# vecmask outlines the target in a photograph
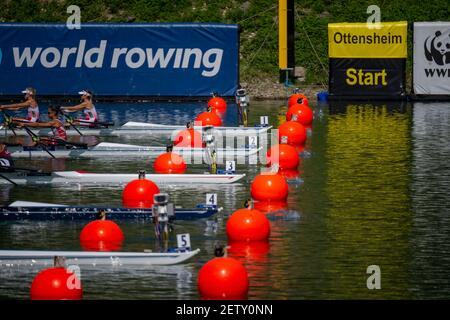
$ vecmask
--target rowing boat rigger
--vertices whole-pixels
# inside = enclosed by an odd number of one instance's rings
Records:
[[[180,131],[186,128],[184,125],[166,125],[149,123],[135,122],[128,122],[119,127],[108,128],[82,127],[77,127],[77,130],[73,129],[66,130],[67,136],[80,136],[80,131],[83,135],[92,136],[134,136],[138,137],[155,135],[174,136]],[[215,127],[212,133],[216,136],[232,137],[241,136],[257,136],[268,132],[273,126],[256,126],[254,127]],[[4,133],[5,136],[19,135],[23,136],[28,134],[24,129],[14,129],[14,132],[5,128]],[[51,129],[32,129],[32,132],[39,136],[45,136],[52,135]],[[204,127],[194,127],[195,130],[202,131]]]
[[[187,250],[172,252],[152,253],[154,252],[95,252],[73,251],[44,251],[22,250],[0,250],[0,266],[28,265],[53,266],[55,257],[64,257],[66,265],[90,265],[94,266],[101,265],[113,265],[117,266],[124,265],[171,265],[184,262],[199,253],[201,249],[197,249],[192,251]]]
[[[72,206],[57,204],[49,204],[36,202],[20,201],[16,201],[7,206],[0,208],[0,221],[13,220],[36,220],[40,221],[57,220],[93,220],[98,219],[101,215],[105,215],[108,219],[117,220],[121,220],[125,219],[132,220],[150,220],[153,216],[152,209],[142,208],[121,208],[82,206]],[[198,208],[188,209],[175,207],[173,219],[178,220],[187,220],[206,219],[222,210],[216,206],[198,205]]]
[[[10,146],[8,148],[13,158],[32,158],[39,157],[50,158],[51,154],[58,158],[104,158],[109,160],[111,156],[116,157],[144,157],[153,158],[158,156],[166,151],[166,146],[145,146],[124,144],[103,142],[91,147],[71,145],[63,146],[57,146],[53,148],[47,148],[50,153],[39,147]],[[263,148],[217,148],[217,159],[243,158],[257,154]],[[207,152],[205,148],[184,148],[174,147],[173,152],[180,154],[189,164],[192,159],[198,159],[198,163],[203,163],[203,158],[205,158]]]
[[[0,173],[8,179],[0,179],[0,185],[14,183],[20,185],[72,184],[77,185],[96,185],[125,184],[137,178],[137,174],[119,173],[90,173],[79,171],[62,171],[48,172],[30,171],[26,172],[22,171],[0,171]],[[243,174],[213,174],[206,173],[202,174],[145,174],[147,178],[159,185],[183,185],[190,186],[193,184],[229,184],[237,182],[246,176]]]
[[[199,249],[192,251],[188,234],[177,235],[178,243],[178,248],[172,249],[167,248],[169,233],[173,229],[170,225],[174,219],[181,219],[188,215],[190,219],[203,218],[219,211],[216,205],[201,205],[203,213],[195,212],[196,210],[186,211],[175,209],[172,203],[170,203],[168,194],[154,194],[152,209],[103,208],[70,206],[35,202],[17,201],[1,210],[0,220],[7,220],[36,219],[40,220],[87,219],[113,219],[134,218],[150,220],[155,226],[155,235],[160,245],[164,244],[164,252],[95,252],[73,251],[40,251],[0,250],[0,266],[29,265],[51,265],[61,261],[64,263],[82,265],[168,265],[180,263],[199,253]]]

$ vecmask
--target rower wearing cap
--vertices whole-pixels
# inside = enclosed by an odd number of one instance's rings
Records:
[[[5,143],[0,143],[0,167],[6,168],[10,168],[15,166],[14,165],[11,154],[9,152]]]
[[[46,138],[40,138],[41,141],[45,142],[50,145],[54,145],[63,144],[66,142],[67,136],[65,128],[63,122],[59,119],[59,115],[62,114],[61,107],[57,106],[48,106],[48,113],[49,121],[45,122],[29,123],[19,123],[19,126],[36,127],[47,128],[51,128],[53,133],[53,137]]]
[[[6,110],[17,111],[22,109],[27,108],[28,113],[26,118],[12,118],[12,122],[38,122],[40,117],[39,109],[38,105],[36,101],[36,89],[29,87],[22,91],[25,95],[25,101],[20,103],[13,104],[7,105],[0,105],[0,110]]]
[[[95,107],[92,101],[93,95],[91,91],[87,90],[83,90],[78,93],[81,95],[81,103],[77,105],[69,107],[62,107],[62,110],[66,112],[72,112],[83,111],[85,118],[83,119],[76,119],[73,123],[77,125],[85,125],[89,126],[94,124],[94,123],[98,122],[98,115]]]

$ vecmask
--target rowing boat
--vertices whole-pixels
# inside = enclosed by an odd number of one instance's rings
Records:
[[[165,134],[186,129],[186,126],[176,125],[168,125],[148,123],[138,122],[128,122],[121,126],[121,128],[131,130],[149,130],[155,134]],[[268,132],[273,126],[263,126],[259,125],[254,127],[215,127],[211,130],[217,134],[220,134],[230,136],[245,136],[262,134]],[[194,130],[202,131],[205,127],[198,126],[194,126]]]
[[[186,129],[186,126],[180,125],[168,125],[148,123],[138,122],[127,122],[121,126],[109,128],[100,128],[81,126],[76,128],[84,135],[93,136],[101,136],[105,137],[110,136],[137,136],[164,135],[168,136],[175,135],[180,131]],[[273,126],[256,126],[254,127],[215,127],[212,132],[215,136],[223,136],[227,137],[234,136],[249,136],[260,135],[268,132]],[[44,136],[53,135],[51,129],[45,128],[37,129],[31,128],[33,133],[39,136]],[[4,129],[4,135],[11,136],[15,134],[23,136],[28,134],[25,130],[17,128],[13,131]],[[66,132],[68,136],[79,136],[80,134],[76,129],[68,129]],[[201,132],[204,128],[196,126],[193,128]]]
[[[45,251],[23,250],[0,250],[0,266],[25,265],[35,265],[54,266],[54,257],[64,257],[66,265],[113,265],[117,266],[124,265],[171,265],[184,262],[199,253],[201,249],[197,249],[192,251],[164,252],[160,253],[146,252],[102,252],[68,251]]]
[[[145,146],[125,144],[105,142],[100,143],[91,147],[71,145],[65,146],[58,146],[47,149],[57,158],[91,158],[104,157],[109,160],[109,156],[128,157],[156,157],[167,151],[165,146]],[[51,157],[51,155],[40,147],[10,146],[8,150],[14,158],[18,158]],[[263,148],[261,147],[257,148],[217,148],[217,158],[244,157],[254,155]],[[174,147],[173,152],[177,153],[185,158],[193,158],[202,159],[206,154],[206,148],[196,148]]]
[[[133,180],[137,179],[137,174],[121,173],[91,173],[80,171],[29,172],[13,171],[10,172],[6,171],[0,173],[18,185],[54,184],[72,184],[95,185],[125,184]],[[149,179],[159,185],[184,185],[189,186],[192,184],[230,184],[238,181],[245,177],[245,174],[213,174],[205,173],[203,174],[146,174],[146,178]],[[5,179],[0,179],[0,184],[5,184],[12,183]]]
[[[108,219],[116,220],[121,219],[148,220],[152,218],[152,209],[144,208],[113,208],[85,206],[72,206],[57,204],[52,204],[36,202],[20,201],[16,201],[5,207],[0,207],[0,221],[13,220],[36,220],[40,221],[53,220],[94,220],[99,218],[100,213],[105,213]],[[222,209],[215,206],[198,205],[196,209],[187,209],[175,207],[175,220],[188,220],[205,219],[211,217]]]

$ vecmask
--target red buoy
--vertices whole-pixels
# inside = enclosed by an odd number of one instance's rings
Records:
[[[132,181],[127,184],[124,189],[122,195],[122,200],[124,207],[133,208],[151,208],[153,204],[153,195],[160,193],[158,186],[150,180],[144,178],[140,178]]]
[[[288,194],[288,185],[284,177],[279,174],[269,173],[264,173],[256,176],[253,181],[251,185],[251,195],[253,199],[260,201],[270,201],[281,202],[286,201]]]
[[[294,105],[295,104],[303,104],[307,106],[309,105],[307,97],[305,95],[298,93],[291,95],[288,100],[288,107],[290,107]]]
[[[228,220],[226,226],[226,231],[229,241],[244,241],[248,242],[253,241],[267,241],[270,235],[270,223],[266,216],[258,210],[254,209],[239,209],[232,214]]]
[[[296,121],[302,124],[303,125],[309,125],[312,123],[313,119],[313,113],[311,109],[308,106],[300,104],[296,104],[289,108],[286,114],[286,120],[288,121],[292,121],[290,120]]]
[[[274,164],[278,164],[279,168],[283,170],[284,169],[294,169],[298,167],[300,160],[296,148],[290,145],[284,144],[278,144],[273,146],[268,150],[267,155],[267,166],[270,166]]]
[[[54,268],[49,268],[42,271],[33,279],[30,290],[30,296],[31,300],[81,300],[83,292],[80,280],[76,276],[72,271],[61,267],[56,267]]]
[[[209,106],[212,110],[221,112],[221,113],[225,112],[227,108],[227,104],[225,100],[223,98],[219,97],[212,97],[208,102],[208,108]]]
[[[188,128],[190,129],[185,129],[179,132],[175,138],[174,141],[174,145],[178,147],[192,147],[192,148],[196,147],[201,148],[202,146],[202,137],[201,133],[197,131],[192,128]]]
[[[171,152],[167,152],[162,154],[157,157],[153,165],[155,172],[161,174],[181,174],[185,172],[187,167],[183,157],[175,153]]]
[[[195,122],[199,122],[201,126],[216,126],[214,127],[220,126],[222,125],[222,121],[220,117],[214,112],[204,112],[200,114],[199,114],[195,120]]]
[[[82,230],[80,236],[80,242],[83,248],[88,251],[115,251],[120,249],[124,238],[123,232],[117,224],[112,221],[108,220],[96,220],[87,224]]]
[[[226,300],[239,300],[247,298],[249,283],[247,270],[237,259],[221,257],[223,258],[215,258],[207,262],[199,271],[197,283],[200,295],[203,299]]]
[[[307,132],[305,127],[300,123],[296,121],[287,121],[280,125],[278,129],[279,141],[281,143],[285,143],[296,146],[298,145],[302,145],[306,142],[307,136]],[[282,141],[285,139],[282,137],[286,137],[286,141]]]

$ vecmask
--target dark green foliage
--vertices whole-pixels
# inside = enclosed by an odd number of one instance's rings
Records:
[[[66,9],[71,3],[81,7],[82,22],[211,22],[238,23],[242,26],[241,41],[241,78],[245,80],[257,76],[278,76],[278,49],[277,0],[251,0],[247,1],[229,0],[102,0],[1,0],[0,5],[0,22],[65,22],[68,16]],[[414,21],[450,21],[450,6],[448,0],[429,0],[425,1],[411,0],[368,1],[362,0],[335,1],[329,0],[297,0],[296,5],[297,12],[296,27],[296,64],[307,68],[307,82],[312,83],[327,82],[327,72],[319,62],[328,69],[327,48],[327,23],[332,22],[365,22],[368,16],[366,12],[368,5],[375,4],[381,7],[381,21],[397,21],[406,20],[410,23]],[[317,53],[317,58],[306,35],[308,35]],[[413,41],[409,36],[409,49]],[[412,67],[409,59],[408,68]]]

